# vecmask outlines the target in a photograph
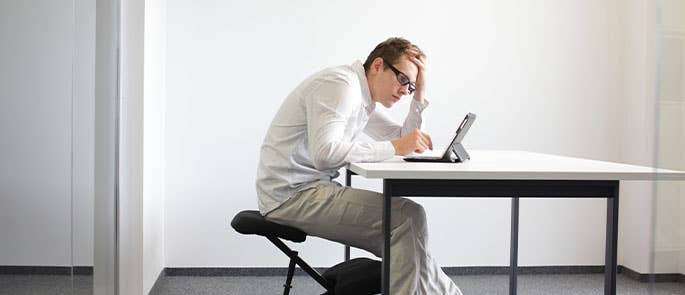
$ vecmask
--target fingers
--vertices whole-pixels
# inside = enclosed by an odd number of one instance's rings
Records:
[[[432,140],[430,136],[426,133],[422,132],[419,128],[414,129],[414,130],[419,138],[420,138],[425,145],[432,150],[433,148]]]
[[[422,153],[428,148],[426,144],[419,139],[418,141],[417,139],[417,145],[415,150],[413,151],[417,153]]]
[[[424,142],[425,142],[430,149],[431,150],[433,150],[432,140],[430,136],[428,134],[421,132],[421,134],[423,137]]]
[[[410,61],[417,65],[417,66],[419,69],[420,70],[424,70],[425,66],[424,62],[417,58],[412,56],[409,56]]]
[[[420,69],[423,69],[425,66],[425,61],[423,57],[419,58],[415,57],[418,56],[420,56],[420,52],[418,50],[414,49],[409,49],[408,52],[409,53],[408,56],[410,60],[411,61],[417,65]]]
[[[420,51],[416,48],[410,48],[406,51],[412,55],[410,56],[421,56],[421,55]]]
[[[417,128],[418,129],[414,129],[414,131],[416,135],[416,143],[417,149],[418,149],[422,150],[419,152],[423,152],[427,149],[433,150],[432,140],[428,134],[422,132]]]

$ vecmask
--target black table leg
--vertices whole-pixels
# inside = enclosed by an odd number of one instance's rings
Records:
[[[517,294],[517,276],[518,268],[517,270],[518,237],[519,215],[519,196],[512,197],[511,209],[511,213],[510,254],[510,266],[509,289],[509,294],[513,295]]]
[[[383,180],[383,190],[384,198],[382,224],[382,230],[384,241],[384,246],[382,254],[382,282],[381,289],[383,295],[390,295],[390,260],[391,254],[390,249],[391,231],[390,233],[391,223],[391,200],[392,194],[390,185],[388,180]]]
[[[346,185],[347,187],[351,187],[351,180],[353,172],[352,172],[348,169],[346,169]],[[344,261],[349,261],[350,259],[350,247],[349,245],[345,245],[344,250]]]
[[[605,295],[616,295],[617,265],[618,220],[619,185],[617,181],[612,189],[612,195],[607,200],[607,213],[606,236],[605,263]]]

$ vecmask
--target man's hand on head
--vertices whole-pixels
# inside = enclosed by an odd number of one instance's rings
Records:
[[[419,52],[415,49],[409,49],[407,53],[408,58],[412,62],[417,66],[418,70],[417,79],[415,83],[416,85],[416,90],[413,96],[413,99],[419,102],[423,102],[425,98],[426,82],[426,74],[425,57],[421,58],[417,58],[416,56],[419,56]]]
[[[431,139],[429,135],[423,132],[416,128],[411,132],[396,140],[391,141],[395,149],[395,155],[406,155],[413,152],[418,153],[422,153],[428,149],[432,150],[433,148]]]

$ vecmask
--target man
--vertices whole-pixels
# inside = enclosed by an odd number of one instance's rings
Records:
[[[338,170],[348,163],[384,161],[395,155],[403,155],[413,152],[421,153],[432,148],[431,137],[419,130],[422,120],[421,113],[428,104],[425,94],[425,54],[416,46],[401,38],[390,38],[380,44],[372,51],[363,66],[360,61],[347,66],[329,68],[315,74],[304,81],[286,98],[272,122],[262,145],[256,183],[261,214],[271,221],[297,228],[309,234],[366,250],[380,257],[383,246],[381,223],[382,193],[344,187],[332,180],[339,175]],[[427,251],[427,229],[425,213],[421,205],[405,198],[392,198],[390,294],[461,294],[460,290],[442,270]],[[377,102],[389,109],[405,95],[413,94],[408,116],[401,126],[376,109]],[[363,131],[377,142],[363,142],[355,140]]]

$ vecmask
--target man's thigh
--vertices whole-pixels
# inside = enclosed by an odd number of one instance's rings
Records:
[[[266,218],[275,222],[292,226],[304,231],[310,235],[324,238],[367,250],[380,256],[380,246],[382,242],[382,233],[381,229],[382,217],[383,195],[376,192],[346,187],[320,185],[304,191],[294,196],[278,208],[267,214]],[[392,218],[391,227],[395,227],[405,219],[402,212],[407,212],[406,207],[414,207],[419,206],[410,200],[402,198],[393,198],[391,202]]]

